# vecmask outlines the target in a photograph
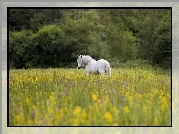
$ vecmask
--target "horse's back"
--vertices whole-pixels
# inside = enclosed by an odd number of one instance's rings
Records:
[[[101,60],[98,60],[98,64],[103,65],[104,65],[104,64],[109,66],[110,68],[110,65],[108,61],[103,59],[99,59]]]
[[[110,65],[108,61],[103,59],[101,59],[97,61],[97,68],[100,70],[107,70],[105,69],[110,68]]]

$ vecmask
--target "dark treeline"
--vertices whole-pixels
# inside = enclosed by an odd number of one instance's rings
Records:
[[[10,67],[17,68],[36,68],[40,67],[44,68],[49,67],[76,67],[76,55],[81,54],[88,54],[97,59],[103,58],[108,60],[112,63],[122,62],[134,60],[143,60],[148,61],[153,65],[165,68],[171,68],[171,9],[9,9],[9,59]]]

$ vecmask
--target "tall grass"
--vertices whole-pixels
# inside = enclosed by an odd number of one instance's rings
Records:
[[[171,126],[171,77],[165,73],[156,72],[151,69],[140,69],[136,68],[132,69],[112,69],[112,77],[108,78],[104,76],[94,75],[87,77],[84,69],[79,70],[75,69],[65,69],[62,68],[58,69],[42,69],[20,70],[10,70],[9,95],[10,100],[9,101],[9,125],[12,126],[66,126],[140,126]]]

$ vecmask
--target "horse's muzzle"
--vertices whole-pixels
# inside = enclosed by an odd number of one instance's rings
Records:
[[[78,67],[79,70],[81,67]]]

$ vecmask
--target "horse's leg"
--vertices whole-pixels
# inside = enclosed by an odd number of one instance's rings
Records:
[[[104,75],[108,76],[108,71],[110,71],[105,68],[100,68],[99,71],[100,74],[106,74]]]
[[[86,69],[87,77],[91,76],[90,75],[90,72],[89,65],[88,65],[84,68]]]

